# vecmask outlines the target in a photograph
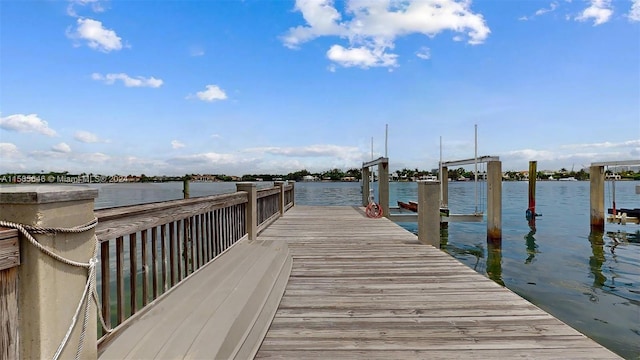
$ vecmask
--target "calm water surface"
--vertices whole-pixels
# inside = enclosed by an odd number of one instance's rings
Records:
[[[535,231],[530,228],[524,217],[527,201],[528,184],[524,182],[503,182],[503,236],[501,249],[486,246],[486,223],[453,223],[442,232],[442,249],[480,273],[505,286],[625,358],[640,359],[640,226],[607,224],[604,234],[590,232],[589,219],[589,182],[537,182],[537,212],[543,215],[536,220]],[[92,185],[100,190],[95,207],[100,208],[182,198],[182,183],[164,183],[160,184],[106,184]],[[296,203],[302,205],[361,205],[360,183],[319,183],[296,183]],[[452,182],[449,187],[449,207],[453,213],[472,213],[476,207],[485,212],[485,200],[475,201],[476,186],[470,182]],[[640,207],[640,195],[635,194],[635,187],[639,182],[616,182],[616,202],[618,207],[633,208]],[[235,191],[235,183],[191,183],[190,190],[192,197]],[[390,202],[417,200],[417,183],[390,183]],[[605,185],[605,201],[608,208],[611,203],[611,183]],[[486,196],[485,186],[481,182],[477,191],[481,200]],[[417,224],[400,224],[408,230],[417,233]],[[268,186],[272,183],[261,183],[260,186]]]

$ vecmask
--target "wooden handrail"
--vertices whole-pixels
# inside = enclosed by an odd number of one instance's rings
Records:
[[[97,210],[94,212],[98,220],[98,224],[96,228],[96,234],[99,240],[103,241],[164,224],[193,215],[197,215],[247,202],[247,194],[240,192],[231,194],[217,195],[188,199],[175,200],[164,202],[144,204]]]

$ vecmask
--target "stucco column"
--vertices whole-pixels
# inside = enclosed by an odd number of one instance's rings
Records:
[[[19,344],[21,359],[50,359],[56,352],[72,322],[72,318],[81,299],[87,281],[88,269],[65,264],[40,251],[21,234],[21,264],[18,271],[19,281],[20,334]],[[94,219],[94,200],[97,196],[98,190],[82,186],[28,185],[0,186],[0,220],[26,225],[44,227],[69,228],[86,224]],[[38,242],[63,258],[87,264],[93,256],[96,243],[93,229],[79,233],[32,234]],[[92,303],[80,359],[97,359],[97,321],[95,304]],[[76,357],[85,312],[83,307],[78,316],[78,321],[60,358],[69,359]]]

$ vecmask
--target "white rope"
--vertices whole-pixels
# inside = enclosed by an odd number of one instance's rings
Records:
[[[47,255],[65,264],[73,266],[87,269],[87,280],[79,303],[75,311],[68,329],[52,359],[57,360],[66,346],[68,342],[72,332],[76,325],[79,314],[84,304],[85,310],[81,333],[80,334],[78,347],[76,351],[75,360],[79,359],[82,352],[83,345],[88,324],[91,307],[91,303],[90,298],[92,298],[99,310],[100,304],[96,288],[96,267],[98,263],[97,255],[98,249],[98,238],[94,235],[95,240],[93,254],[88,263],[85,263],[67,259],[55,253],[38,242],[31,233],[42,234],[73,233],[81,233],[95,228],[97,224],[97,219],[95,218],[87,223],[82,225],[69,228],[51,228],[24,225],[6,221],[0,221],[0,226],[17,229],[32,245]],[[100,320],[104,330],[109,334],[112,330],[106,324],[101,312],[98,311]]]

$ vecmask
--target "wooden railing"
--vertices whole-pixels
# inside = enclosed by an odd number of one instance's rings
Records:
[[[125,324],[126,320],[200,268],[221,254],[247,235],[249,201],[253,201],[257,211],[257,218],[252,222],[258,225],[258,232],[265,228],[293,205],[293,185],[283,184],[272,188],[257,190],[255,199],[251,199],[251,193],[240,191],[235,193],[114,208],[94,211],[98,221],[96,234],[100,243],[100,267],[97,278],[102,307],[101,311],[107,325],[114,328]],[[282,207],[278,201],[281,197],[289,200]],[[102,335],[100,343],[108,337]]]

